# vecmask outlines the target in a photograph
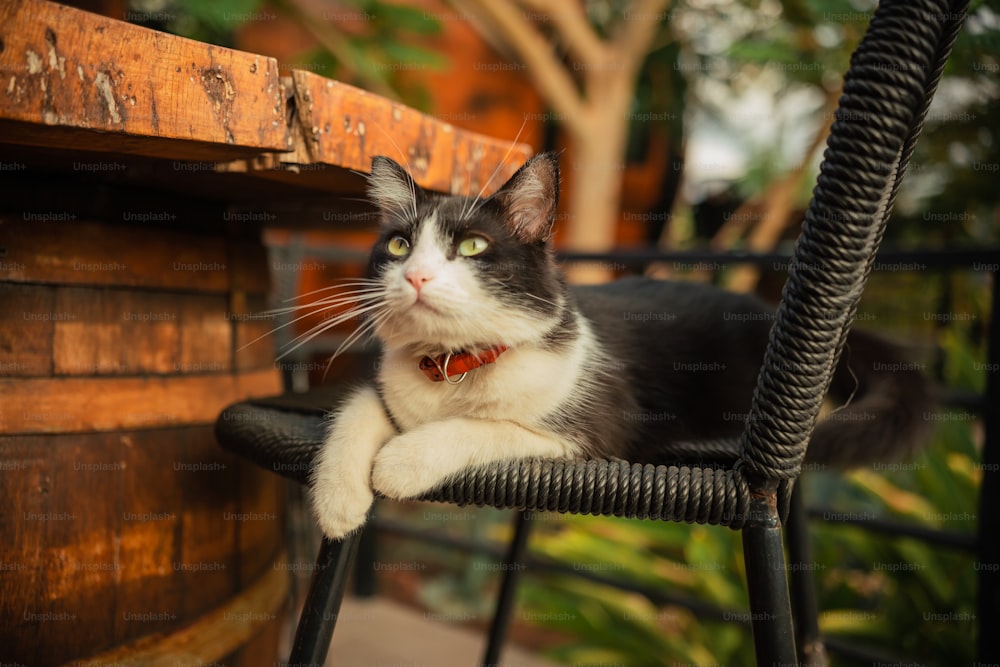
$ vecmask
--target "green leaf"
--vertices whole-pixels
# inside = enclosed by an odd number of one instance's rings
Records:
[[[883,618],[873,612],[854,609],[822,610],[819,617],[820,627],[824,634],[848,635],[876,637],[885,632],[885,622]]]
[[[446,58],[431,50],[398,42],[389,42],[381,46],[387,64],[396,64],[400,70],[411,69],[431,69],[440,70],[444,69],[448,62]]]
[[[426,11],[410,6],[379,2],[371,3],[371,8],[378,20],[384,21],[389,30],[399,32],[409,32],[424,36],[437,35],[443,30],[439,21]]]
[[[229,29],[253,19],[261,5],[262,0],[214,0],[210,2],[203,2],[199,0],[176,0],[186,13],[198,21],[216,29]]]
[[[728,53],[729,57],[739,61],[760,64],[767,64],[775,62],[788,63],[801,61],[801,56],[791,43],[777,39],[761,40],[750,39],[736,42],[731,46]]]

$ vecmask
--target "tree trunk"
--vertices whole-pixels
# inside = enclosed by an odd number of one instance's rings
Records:
[[[527,71],[556,113],[560,114],[570,136],[572,164],[563,163],[563,171],[571,185],[567,207],[568,221],[563,227],[568,248],[573,251],[590,252],[604,251],[615,246],[629,120],[628,113],[634,94],[637,76],[669,0],[633,0],[608,39],[603,39],[589,22],[581,0],[559,0],[560,11],[550,12],[551,5],[542,0],[468,0],[464,4],[473,7],[483,21],[513,49],[524,63]],[[570,281],[588,283],[605,281],[613,277],[613,270],[606,262],[572,267],[569,273]],[[526,7],[552,26],[561,39],[570,58],[569,64],[553,49],[551,40],[522,11]],[[458,8],[458,0],[450,2]]]
[[[566,166],[571,181],[567,208],[568,220],[565,237],[567,249],[579,252],[601,252],[616,247],[616,232],[620,215],[619,206],[621,195],[628,126],[626,118],[632,94],[631,82],[622,80],[626,77],[609,80],[607,73],[602,72],[604,80],[589,90],[601,90],[588,105],[585,132],[571,134],[570,164]],[[575,283],[590,283],[605,282],[613,277],[613,268],[606,262],[574,265],[568,272],[570,280]]]

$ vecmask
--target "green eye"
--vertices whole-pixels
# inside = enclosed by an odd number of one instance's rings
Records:
[[[389,239],[386,246],[387,251],[392,255],[398,257],[403,257],[409,254],[410,250],[410,242],[404,237],[400,235],[396,235]]]
[[[474,235],[466,238],[461,241],[458,246],[458,253],[463,256],[468,257],[474,256],[479,254],[486,250],[489,246],[489,242],[485,237]]]

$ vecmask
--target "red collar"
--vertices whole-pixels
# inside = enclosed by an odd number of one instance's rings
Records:
[[[428,356],[423,357],[419,363],[420,370],[431,380],[435,382],[446,381],[450,384],[458,384],[464,379],[466,374],[470,371],[493,362],[508,348],[504,345],[500,345],[477,354],[465,352],[443,354],[436,358],[432,358]],[[450,380],[455,376],[462,376],[457,380]]]

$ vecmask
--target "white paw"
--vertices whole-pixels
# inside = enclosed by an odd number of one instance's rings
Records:
[[[358,530],[366,523],[369,510],[373,502],[373,491],[362,485],[339,485],[317,480],[310,493],[313,512],[322,531],[329,538],[340,539]]]
[[[442,447],[454,446],[449,441],[434,437],[433,430],[424,428],[408,432],[391,439],[376,455],[371,479],[373,488],[388,498],[404,499],[417,497],[434,488],[446,479],[452,472],[448,463],[447,451],[442,451]]]

